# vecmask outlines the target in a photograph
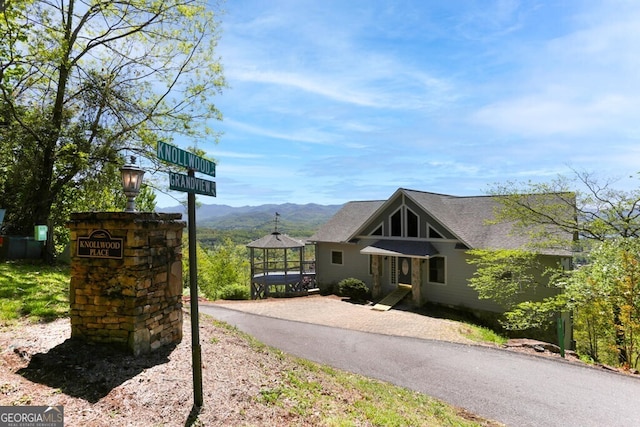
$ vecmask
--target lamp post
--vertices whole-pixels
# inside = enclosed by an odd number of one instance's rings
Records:
[[[131,156],[130,159],[131,160],[130,164],[126,164],[120,168],[124,193],[127,198],[127,202],[125,212],[135,212],[135,197],[139,194],[144,172],[144,170],[136,166],[135,165],[135,156]]]

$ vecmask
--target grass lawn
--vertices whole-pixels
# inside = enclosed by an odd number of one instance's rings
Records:
[[[0,264],[0,323],[7,324],[22,318],[32,322],[43,321],[48,321],[68,315],[69,305],[68,295],[69,283],[69,266],[51,266],[44,264],[38,264],[18,262],[5,262]]]

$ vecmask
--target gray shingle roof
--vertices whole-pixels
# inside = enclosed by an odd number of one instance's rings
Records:
[[[403,190],[406,194],[422,207],[470,248],[495,248],[510,249],[521,248],[529,242],[528,235],[514,235],[511,231],[512,223],[504,223],[488,225],[487,221],[493,220],[496,211],[501,205],[497,197],[493,196],[478,196],[462,197],[421,192],[413,190]]]
[[[292,238],[284,234],[275,232],[253,241],[246,245],[246,246],[250,248],[273,249],[283,249],[304,247],[306,243]]]
[[[324,242],[347,242],[362,225],[379,207],[383,205],[386,201],[353,201],[347,203],[326,223],[312,236],[308,240],[313,242],[317,241]]]
[[[530,243],[528,234],[513,234],[511,223],[487,224],[487,221],[494,219],[495,211],[502,206],[497,196],[477,196],[461,197],[400,188],[388,201],[354,202],[348,203],[309,240],[313,241],[334,242],[346,242],[354,238],[367,221],[378,209],[398,196],[403,194],[411,199],[469,248],[499,249],[510,249],[523,248],[526,244]]]

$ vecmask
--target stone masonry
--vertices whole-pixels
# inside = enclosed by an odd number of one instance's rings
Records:
[[[68,226],[71,232],[71,261],[70,310],[72,337],[95,343],[109,343],[126,348],[137,356],[157,349],[161,346],[180,342],[182,338],[182,237],[185,224],[181,219],[181,214],[170,214],[127,212],[72,213]],[[86,249],[99,246],[100,242],[86,242],[94,235],[111,235],[113,252]]]

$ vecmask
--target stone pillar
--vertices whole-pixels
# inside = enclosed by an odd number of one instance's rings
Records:
[[[412,266],[412,275],[411,279],[412,289],[412,299],[415,306],[419,306],[423,305],[423,301],[421,289],[422,278],[421,271],[421,260],[418,258],[411,258]]]
[[[381,284],[382,261],[382,257],[378,255],[372,255],[371,262],[371,267],[373,275],[372,296],[373,299],[377,299],[381,295],[382,291]]]
[[[147,353],[167,344],[178,343],[182,340],[182,236],[185,222],[181,221],[182,214],[141,213],[133,212],[73,213],[68,226],[71,232],[71,271],[70,298],[71,336],[88,342],[109,343],[124,347],[136,355]]]

